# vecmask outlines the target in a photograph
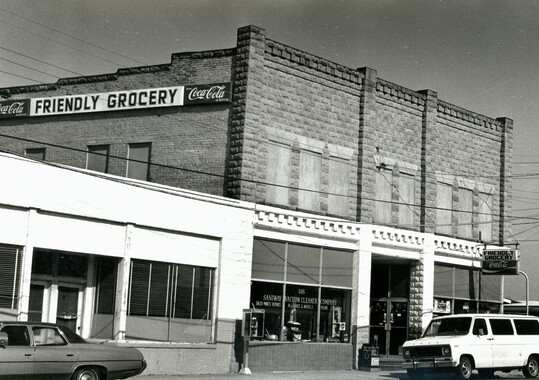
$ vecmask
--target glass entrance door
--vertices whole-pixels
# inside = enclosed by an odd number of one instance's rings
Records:
[[[79,297],[81,292],[78,287],[63,286],[59,286],[58,289],[56,323],[60,325],[65,325],[77,333],[77,323],[79,315]]]
[[[397,300],[387,298],[371,301],[370,326],[370,344],[378,345],[381,355],[399,355],[399,349],[405,341],[407,336],[408,310],[408,302],[404,300]]]
[[[82,314],[82,306],[83,286],[78,284],[66,283],[57,284],[52,282],[42,281],[31,284],[30,295],[30,301],[28,317],[30,321],[38,321],[55,323],[66,326],[78,333],[80,329],[80,317]]]

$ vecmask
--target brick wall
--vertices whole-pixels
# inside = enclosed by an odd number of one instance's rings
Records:
[[[0,148],[23,154],[26,148],[46,147],[46,160],[86,168],[87,145],[110,144],[109,173],[122,176],[126,175],[126,158],[129,143],[152,142],[151,159],[150,181],[219,195],[223,195],[227,162],[229,110],[230,104],[216,104],[82,114],[10,119],[1,119],[0,124],[0,134],[38,141],[34,142],[0,137]],[[0,92],[9,92],[13,98],[49,97],[71,94],[84,94],[194,84],[229,82],[230,78],[234,49],[209,52],[173,54],[171,64],[120,70],[115,74],[59,80],[57,84],[4,89]],[[47,146],[41,142],[50,142],[56,146]]]

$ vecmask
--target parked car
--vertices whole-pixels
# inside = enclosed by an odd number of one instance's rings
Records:
[[[514,369],[520,369],[526,378],[536,378],[539,373],[539,318],[519,315],[493,314],[462,314],[435,318],[430,323],[421,338],[405,342],[403,348],[404,368],[406,368],[410,379],[422,378],[425,373],[447,370],[454,371],[461,379],[470,379],[473,370],[477,370],[480,375],[491,378],[495,371],[510,371]]]
[[[34,379],[99,380],[122,379],[140,374],[146,367],[146,363],[141,352],[133,348],[104,344],[95,344],[89,343],[65,326],[46,323],[9,321],[0,323],[0,379]]]

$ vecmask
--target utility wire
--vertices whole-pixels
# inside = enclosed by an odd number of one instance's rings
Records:
[[[72,73],[77,75],[84,76],[84,74],[81,74],[77,72],[55,65],[51,63],[47,62],[41,60],[15,51],[4,47],[0,47],[0,49],[7,51],[14,54],[22,56],[26,58],[31,59],[44,64]]]
[[[123,58],[145,65],[147,65],[147,63],[121,54],[115,51],[110,50],[97,45],[93,43],[74,36],[63,32],[59,30],[40,23],[36,21],[22,16],[16,13],[10,11],[0,7],[0,10],[35,24],[50,30],[78,41],[116,55]]]

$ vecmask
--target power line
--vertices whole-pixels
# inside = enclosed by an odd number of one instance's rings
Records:
[[[115,51],[110,50],[97,45],[93,43],[71,35],[63,32],[57,29],[52,28],[48,26],[37,22],[37,21],[27,18],[3,8],[0,8],[0,10],[20,18],[55,32],[81,42],[105,51],[116,55],[123,58],[145,65],[147,65],[147,63],[121,54]]]
[[[77,72],[67,69],[39,59],[20,53],[10,49],[4,47],[0,47],[0,49],[10,52],[14,54],[22,56],[26,58],[31,59],[44,64],[72,73],[77,75],[84,76],[84,74],[81,74]]]
[[[225,179],[225,175],[201,171],[199,170],[184,168],[172,165],[143,161],[124,157],[96,152],[92,152],[93,155],[99,155],[108,157],[112,159],[117,159],[127,161],[137,162],[168,169],[209,176]],[[353,198],[352,196],[344,194],[333,193],[329,193],[321,191],[304,188],[299,188],[254,180],[242,179],[245,182],[261,185],[272,186],[289,189],[337,196],[349,198]],[[1,134],[0,135],[1,137],[38,144],[55,147],[56,148],[69,150],[78,152],[88,154],[88,150],[72,147],[25,138]],[[392,201],[363,197],[363,199],[376,202],[387,203],[413,207],[418,207],[418,205],[402,202]],[[457,210],[433,206],[425,206],[423,208],[446,211],[453,211],[461,213],[473,213],[473,211]],[[517,220],[536,220],[533,218],[513,216],[510,219]],[[488,213],[481,213],[485,215],[493,215]],[[539,222],[539,218],[536,218],[538,222]]]
[[[59,45],[61,45],[82,53],[86,54],[104,61],[121,67],[125,65],[123,65],[118,63],[99,56],[81,49],[62,43],[57,41],[53,39],[27,29],[23,28],[12,23],[8,22],[4,20],[3,22],[16,28],[23,30],[27,32],[38,36],[43,39],[51,41]]]

